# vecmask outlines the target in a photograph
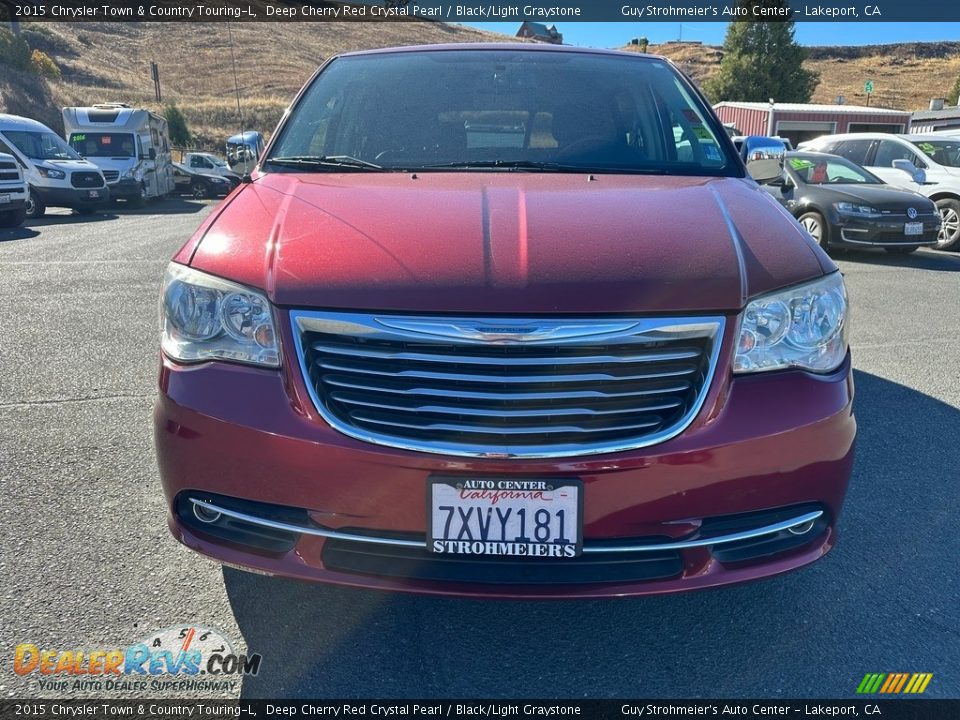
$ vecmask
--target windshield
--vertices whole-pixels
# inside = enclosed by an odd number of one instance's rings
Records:
[[[301,171],[385,170],[476,169],[516,170],[543,167],[556,171],[635,172],[694,175],[740,175],[741,167],[714,134],[715,119],[679,74],[666,63],[655,59],[579,53],[473,49],[414,52],[338,58],[318,76],[292,111],[265,165],[272,171],[291,167]],[[332,161],[307,164],[310,159]]]
[[[827,157],[812,155],[805,156],[795,156],[787,158],[787,165],[802,182],[810,184],[883,184],[882,180],[848,160],[838,157]]]
[[[924,153],[935,162],[943,166],[960,168],[960,140],[926,140],[922,141],[915,141],[915,145]]]
[[[70,146],[84,157],[99,157],[130,158],[135,157],[135,148],[134,135],[128,134],[93,133],[72,133],[69,138]]]
[[[4,135],[26,157],[36,160],[77,160],[81,159],[79,154],[72,149],[66,142],[54,133],[47,131],[5,131]]]

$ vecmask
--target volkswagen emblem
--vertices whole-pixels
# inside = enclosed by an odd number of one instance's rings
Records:
[[[918,214],[916,209],[912,207],[909,207],[906,212],[909,219],[914,220],[912,219],[916,219]]]

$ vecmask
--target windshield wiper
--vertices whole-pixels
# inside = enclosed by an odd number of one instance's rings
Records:
[[[409,170],[469,169],[497,169],[523,171],[538,171],[561,172],[590,173],[656,174],[667,174],[664,169],[627,168],[603,166],[588,166],[568,164],[549,161],[512,160],[481,160],[477,161],[456,161],[445,163],[423,165],[415,168],[405,168]]]
[[[284,167],[305,168],[325,168],[332,167],[362,170],[385,171],[384,167],[368,161],[345,155],[325,155],[321,156],[291,156],[270,158],[266,160],[267,163]]]

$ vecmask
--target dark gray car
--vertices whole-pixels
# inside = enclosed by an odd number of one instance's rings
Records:
[[[920,194],[892,187],[870,172],[842,157],[817,152],[788,152],[785,156],[783,174],[779,179],[763,185],[764,189],[785,206],[822,247],[882,247],[888,252],[902,254],[913,252],[919,247],[936,245],[940,216],[933,202]]]

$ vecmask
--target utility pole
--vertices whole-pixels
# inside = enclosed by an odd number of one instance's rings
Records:
[[[161,89],[160,84],[158,64],[155,62],[151,62],[151,73],[155,88],[155,92],[156,100],[158,104],[162,102]]]

